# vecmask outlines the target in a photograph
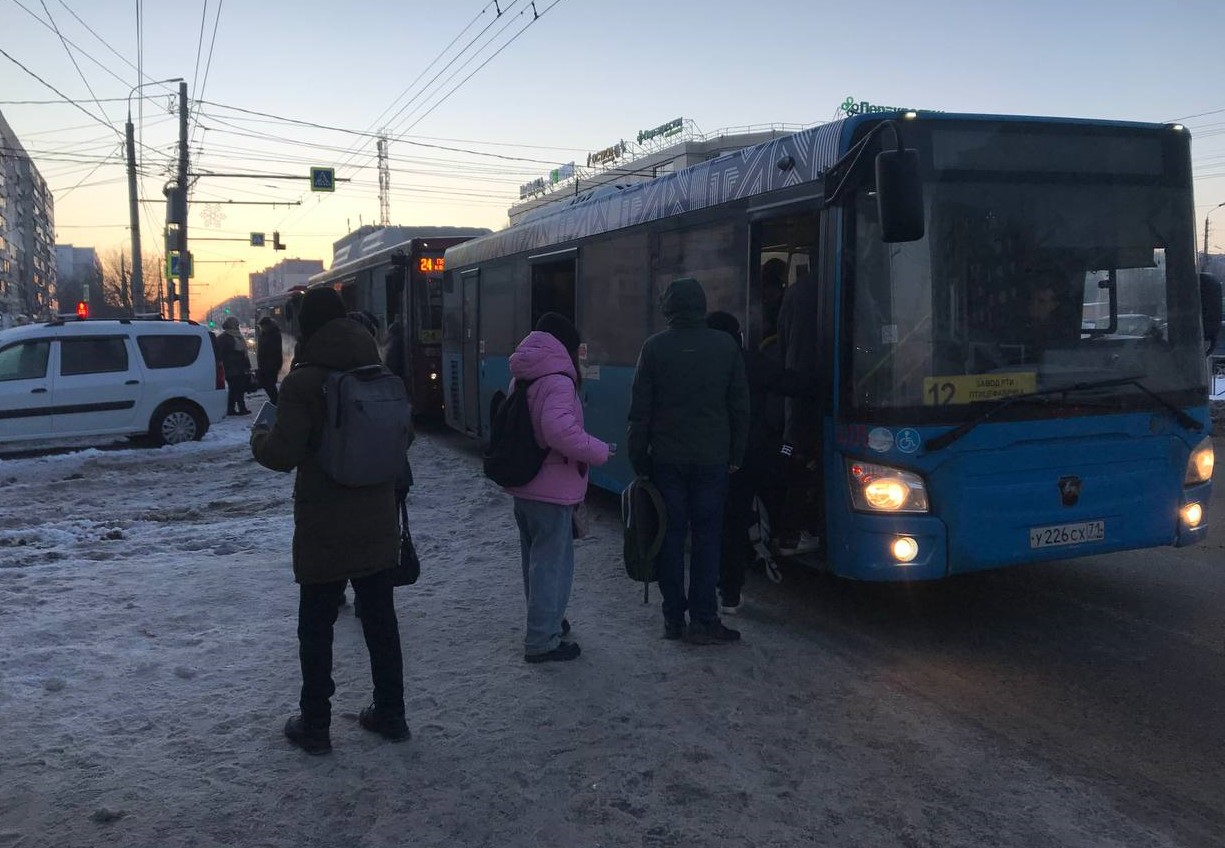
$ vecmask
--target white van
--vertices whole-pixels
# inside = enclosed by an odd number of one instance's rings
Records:
[[[22,441],[110,435],[146,435],[161,445],[202,439],[210,425],[225,417],[227,395],[222,367],[217,360],[209,332],[198,323],[155,320],[87,320],[67,319],[0,330],[0,444]]]

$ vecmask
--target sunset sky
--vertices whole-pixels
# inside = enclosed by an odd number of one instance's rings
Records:
[[[807,125],[829,120],[846,97],[914,108],[1185,123],[1193,132],[1198,226],[1225,197],[1225,56],[1217,41],[1225,26],[1225,4],[1218,0],[917,3],[901,0],[862,4],[775,0],[738,4],[681,0],[535,0],[419,2],[415,0],[297,0],[150,2],[139,0],[0,0],[0,86],[0,107],[55,195],[56,242],[107,250],[128,244],[128,198],[122,144],[127,97],[136,83],[182,76],[190,85],[192,172],[306,176],[311,165],[333,167],[340,181],[334,194],[311,193],[306,179],[200,177],[194,184],[189,224],[198,271],[191,288],[193,318],[221,299],[247,291],[247,275],[287,258],[331,259],[331,243],[351,229],[380,218],[374,134],[386,128],[390,141],[391,223],[501,227],[522,183],[679,116],[704,132],[772,123]],[[161,250],[165,206],[160,189],[172,174],[179,121],[168,109],[178,84],[148,84],[130,99],[141,155],[142,236],[146,250]],[[1212,217],[1212,250],[1225,252],[1225,211]],[[269,247],[255,249],[245,243],[250,231],[267,232]],[[279,231],[287,251],[271,250],[272,231]]]

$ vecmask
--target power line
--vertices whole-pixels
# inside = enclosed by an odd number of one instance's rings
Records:
[[[462,80],[431,108],[405,129],[405,133],[411,130],[447,100],[470,79],[505,49],[517,40],[523,33],[563,0],[554,0],[543,12],[536,13],[534,1],[532,5],[534,17],[508,41],[504,44],[470,74]]]
[[[88,111],[76,101],[66,96],[55,87],[27,67],[2,48],[0,48],[0,53],[31,76],[58,95],[66,102],[78,109],[98,123],[117,133],[117,129]]]
[[[108,124],[112,123],[104,108],[98,100],[97,96],[88,81],[76,60],[67,42],[47,7],[45,0],[40,0],[41,4],[54,31],[59,38],[61,43],[82,80],[85,84],[87,89],[102,113]]]
[[[215,15],[213,31],[210,42],[210,49],[206,62],[204,76],[199,88],[198,94],[201,98],[206,90],[216,38],[219,26],[219,20],[224,2],[224,0],[218,0],[217,10]],[[198,127],[198,117],[195,117],[195,125],[192,129],[190,135],[190,139],[194,141],[195,132]]]

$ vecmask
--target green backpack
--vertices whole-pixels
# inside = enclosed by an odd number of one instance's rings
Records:
[[[633,580],[643,583],[644,603],[649,602],[649,584],[657,581],[656,559],[663,542],[667,526],[666,510],[662,496],[657,487],[646,477],[637,477],[622,491],[623,551],[626,573]]]

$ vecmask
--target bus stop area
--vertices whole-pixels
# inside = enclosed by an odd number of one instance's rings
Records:
[[[450,432],[422,432],[412,450],[416,480],[409,511],[424,570],[419,584],[396,591],[404,647],[410,742],[393,746],[359,729],[356,713],[369,703],[369,672],[359,624],[345,606],[336,625],[332,755],[308,758],[281,737],[282,724],[297,709],[296,589],[289,571],[292,477],[265,471],[249,459],[246,422],[228,418],[200,442],[159,450],[92,450],[0,460],[0,717],[7,742],[0,778],[0,844],[15,846],[574,846],[650,846],[1212,846],[1225,834],[1222,704],[1225,700],[1225,514],[1219,496],[1210,506],[1208,543],[1028,566],[924,585],[858,585],[787,567],[779,584],[752,573],[736,625],[745,634],[741,645],[699,647],[664,641],[656,589],[648,606],[622,569],[616,498],[592,493],[593,536],[580,542],[570,618],[584,654],[577,662],[537,666],[522,662],[523,598],[511,501],[481,476],[477,443]]]

